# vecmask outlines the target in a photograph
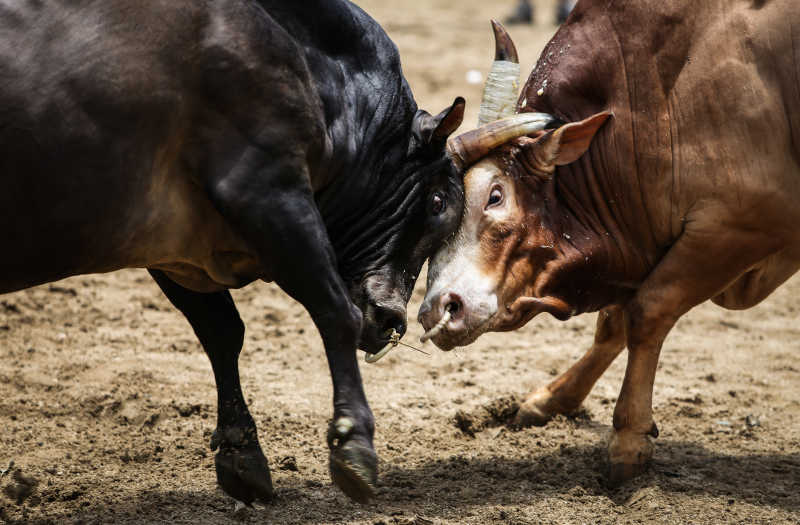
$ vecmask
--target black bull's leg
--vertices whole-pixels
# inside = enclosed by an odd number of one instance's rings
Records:
[[[173,282],[162,271],[150,270],[151,274],[169,300],[185,315],[210,359],[216,381],[218,396],[218,420],[211,444],[212,451],[219,449],[215,461],[218,482],[225,492],[235,498],[248,504],[255,500],[268,501],[274,496],[268,463],[258,443],[257,430],[243,397],[239,379],[238,360],[244,338],[244,326],[229,292],[201,293],[190,291]]]
[[[241,156],[238,166],[221,173],[218,179],[209,181],[207,188],[212,201],[220,212],[245,238],[258,253],[270,277],[285,291],[306,308],[319,331],[324,344],[333,383],[334,415],[328,434],[331,474],[334,482],[350,497],[362,503],[372,497],[377,475],[377,458],[373,450],[374,419],[366,400],[356,358],[356,351],[362,325],[362,314],[350,299],[347,288],[338,273],[336,257],[310,187],[304,159],[293,156],[276,156],[267,160],[263,151],[254,149]]]

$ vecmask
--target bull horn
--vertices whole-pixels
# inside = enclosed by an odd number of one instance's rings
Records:
[[[480,108],[478,124],[479,127],[489,123],[515,114],[519,88],[520,67],[516,47],[504,27],[496,21],[492,20],[492,24],[495,40],[495,58],[487,78]]]
[[[558,121],[555,117],[545,113],[535,113],[531,112],[518,114],[511,117],[489,123],[477,129],[462,134],[449,140],[447,144],[447,150],[451,159],[458,169],[464,170],[488,154],[494,149],[514,139],[544,130]]]

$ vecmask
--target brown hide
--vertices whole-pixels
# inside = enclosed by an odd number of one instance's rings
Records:
[[[562,206],[551,220],[572,222],[579,238],[591,237],[591,251],[608,259],[603,271],[606,280],[637,287],[691,222],[703,231],[702,235],[718,237],[724,231],[760,229],[764,234],[759,254],[746,263],[756,264],[767,255],[796,244],[800,190],[797,160],[800,149],[800,96],[797,30],[800,12],[792,1],[764,2],[736,1],[688,2],[581,2],[571,20],[545,48],[520,97],[520,111],[548,112],[568,122],[605,109],[614,113],[613,123],[600,132],[588,155],[574,164],[557,168],[556,187]],[[737,307],[759,301],[786,277],[785,264],[771,264],[782,268],[761,284],[769,290],[753,290]],[[620,298],[606,297],[608,303]]]
[[[583,0],[546,47],[520,96],[519,111],[548,113],[568,123],[610,111],[614,117],[594,135],[587,153],[576,159],[547,143],[556,133],[517,139],[494,151],[465,175],[466,209],[459,233],[431,261],[426,299],[419,318],[428,330],[446,315],[451,319],[432,340],[444,349],[470,343],[483,332],[516,329],[541,311],[561,317],[602,309],[595,345],[580,362],[550,386],[532,393],[520,411],[518,423],[544,423],[550,416],[576,408],[599,376],[626,345],[629,350],[627,371],[615,412],[609,454],[612,481],[621,481],[640,471],[653,453],[649,437],[658,435],[651,413],[652,388],[662,342],[679,317],[708,298],[728,308],[747,308],[761,301],[800,267],[800,46],[800,10],[793,0],[737,1],[648,0],[635,2]]]
[[[574,165],[558,169],[558,190],[569,195],[567,203],[580,221],[600,233],[605,229],[621,248],[620,263],[629,278],[642,279],[698,211],[697,200],[716,199],[735,217],[763,206],[763,200],[779,199],[791,212],[797,214],[797,153],[800,149],[800,97],[797,59],[800,12],[791,0],[762,1],[580,2],[570,20],[546,46],[520,97],[520,111],[548,112],[566,121],[576,121],[605,109],[614,112],[614,123],[598,136],[589,154]],[[736,221],[750,223],[765,219],[760,211]],[[783,216],[773,218],[777,227],[786,222]]]
[[[493,274],[503,306],[510,306],[519,296],[558,297],[575,314],[628,300],[690,223],[705,237],[734,236],[737,228],[750,233],[755,226],[762,231],[758,250],[747,258],[722,250],[721,258],[748,263],[737,272],[772,267],[738,294],[726,293],[728,306],[744,307],[764,298],[796,264],[794,255],[783,253],[776,262],[768,256],[795,243],[795,223],[800,217],[796,136],[800,137],[800,97],[792,20],[800,17],[789,1],[774,1],[756,5],[751,2],[642,2],[636,3],[580,2],[570,19],[545,48],[519,99],[520,112],[547,112],[564,121],[576,121],[604,111],[614,113],[611,123],[600,130],[587,154],[570,164],[571,157],[556,165],[543,157],[531,163],[530,139],[520,139],[494,152],[487,161],[494,162],[523,197],[526,242],[508,233],[515,228],[507,220],[481,232],[483,274]],[[552,237],[555,247],[540,260],[517,247],[546,245]],[[483,324],[484,328],[497,330],[518,328],[519,316],[512,321]],[[556,170],[552,178],[535,177],[536,173]],[[719,294],[731,283],[721,283],[711,296]],[[499,282],[512,279],[510,294]],[[471,191],[469,173],[465,178],[467,194]],[[497,235],[508,238],[507,246],[497,241]]]

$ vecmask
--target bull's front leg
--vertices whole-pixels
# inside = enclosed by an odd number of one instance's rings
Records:
[[[325,227],[309,186],[304,167],[275,161],[257,171],[236,170],[210,187],[212,199],[217,207],[257,251],[270,275],[279,286],[306,308],[319,331],[325,348],[333,383],[333,416],[328,433],[330,452],[330,470],[333,481],[349,496],[359,502],[366,502],[373,494],[377,476],[377,457],[373,448],[374,421],[364,393],[356,356],[357,345],[360,338],[362,322],[361,312],[350,300],[347,289],[338,272],[336,258]]]
[[[653,419],[652,406],[654,381],[661,347],[667,335],[679,318],[693,307],[718,294],[755,263],[777,250],[773,239],[752,230],[738,230],[731,226],[722,231],[717,224],[734,224],[715,217],[717,221],[709,225],[687,220],[686,230],[646,279],[629,303],[625,306],[628,355],[628,361],[622,388],[614,411],[613,430],[608,451],[610,484],[614,486],[641,473],[653,456],[654,448],[651,437],[658,437],[658,429]]]
[[[663,341],[676,319],[666,315],[648,318],[640,311],[630,317],[630,334],[628,340],[628,361],[621,391],[615,407],[613,419],[613,432],[610,440],[608,453],[609,467],[609,482],[611,486],[616,486],[627,480],[640,474],[646,467],[653,455],[654,447],[651,438],[658,438],[658,429],[653,419],[652,408],[653,389],[660,351]]]
[[[219,451],[214,458],[218,483],[225,492],[234,498],[248,504],[257,499],[266,502],[273,498],[273,490],[268,463],[259,445],[256,426],[244,400],[239,378],[238,359],[242,347],[245,329],[229,292],[199,293],[186,289],[172,281],[162,271],[150,270],[152,276],[172,304],[182,312],[189,321],[211,362],[218,392],[218,415],[217,426],[211,441],[211,449]]]
[[[625,315],[622,307],[612,306],[601,311],[598,315],[596,331],[593,345],[581,359],[551,383],[537,389],[530,393],[521,405],[514,422],[515,426],[524,427],[535,425],[539,426],[544,425],[556,414],[570,414],[577,410],[596,382],[619,354],[625,346]]]

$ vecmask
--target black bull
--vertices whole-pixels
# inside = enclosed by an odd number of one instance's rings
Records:
[[[143,2],[139,0],[46,1],[6,3],[0,8],[0,160],[2,183],[0,194],[0,294],[73,275],[135,267],[147,268],[170,301],[186,316],[210,359],[218,388],[218,424],[212,440],[219,483],[229,494],[246,502],[273,496],[269,470],[241,390],[237,365],[245,330],[228,290],[258,279],[271,280],[306,307],[322,336],[332,376],[334,411],[329,437],[332,479],[357,501],[369,498],[376,475],[373,418],[364,394],[356,359],[357,346],[372,353],[384,346],[392,329],[404,333],[407,302],[423,262],[456,226],[461,214],[462,182],[444,153],[444,142],[464,116],[462,98],[436,117],[418,110],[402,74],[396,48],[377,24],[358,8],[343,0],[268,1],[246,0]]]

